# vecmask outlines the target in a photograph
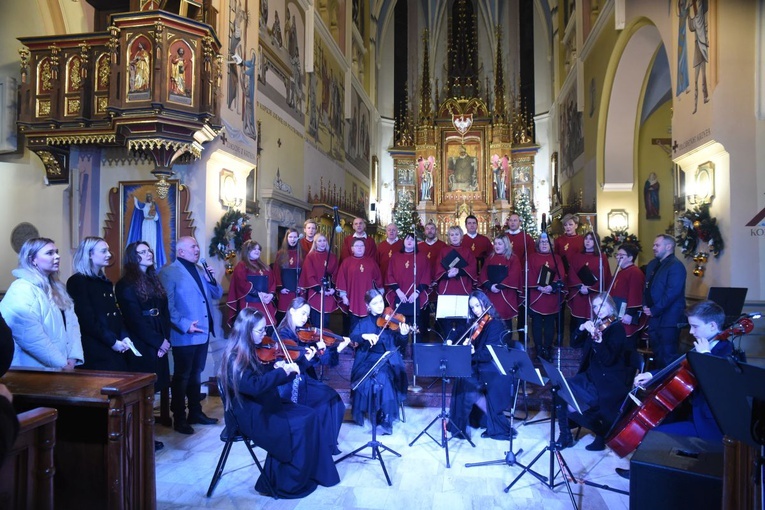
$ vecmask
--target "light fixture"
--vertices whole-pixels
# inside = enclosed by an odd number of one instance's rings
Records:
[[[224,207],[236,207],[240,205],[243,200],[241,197],[237,197],[237,182],[234,174],[232,170],[222,169],[220,175],[219,200]]]
[[[629,216],[626,210],[622,209],[613,209],[607,213],[607,225],[608,229],[612,232],[627,231],[629,224]]]
[[[713,162],[706,162],[698,167],[688,191],[688,200],[690,204],[695,205],[710,204],[715,194],[715,168]]]

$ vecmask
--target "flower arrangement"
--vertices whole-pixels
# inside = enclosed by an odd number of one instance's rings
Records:
[[[699,242],[706,242],[712,255],[716,258],[719,257],[724,247],[724,243],[716,218],[711,217],[709,210],[711,204],[702,204],[694,209],[686,211],[678,220],[680,227],[680,233],[676,237],[677,242],[683,254],[687,258],[696,257],[698,253]]]
[[[627,243],[634,245],[638,250],[638,252],[642,252],[642,248],[637,236],[629,233],[625,230],[615,231],[610,235],[603,238],[601,244],[602,253],[605,253],[607,257],[611,257],[616,249],[622,244]]]
[[[249,240],[251,235],[251,227],[249,224],[249,216],[242,212],[231,209],[225,213],[215,226],[209,248],[209,255],[217,257],[226,261],[226,271],[228,275],[233,271],[233,261],[245,240]]]

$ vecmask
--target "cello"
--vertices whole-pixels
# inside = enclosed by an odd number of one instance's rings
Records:
[[[696,387],[697,381],[684,354],[655,375],[651,382],[651,386],[655,386],[647,394],[641,403],[630,393],[627,397],[638,401],[639,405],[615,423],[606,441],[607,445],[622,458],[635,450],[649,431],[656,427],[675,409],[687,399]],[[754,323],[750,318],[744,317],[725,330],[717,334],[715,340],[726,340],[732,336],[737,336],[749,333],[754,329]]]

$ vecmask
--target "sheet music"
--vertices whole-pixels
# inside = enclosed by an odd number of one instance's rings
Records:
[[[137,350],[132,341],[128,338],[127,337],[124,341],[124,342],[129,348],[133,353],[135,356],[142,357],[142,354]]]
[[[494,347],[493,345],[488,345],[486,346],[490,353],[492,357],[493,361],[495,365],[503,376],[504,376],[508,375],[505,370],[502,364],[498,358],[495,352]]]

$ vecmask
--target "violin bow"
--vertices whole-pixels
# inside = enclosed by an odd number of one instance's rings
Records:
[[[274,325],[273,330],[275,336],[278,344],[282,350],[285,356],[285,361],[288,363],[295,363],[295,361],[291,359],[289,353],[278,332],[278,326]],[[269,321],[273,324],[275,324],[273,318],[268,310],[267,306],[264,306],[263,309]]]
[[[478,316],[470,327],[466,329],[466,330],[458,340],[453,344],[458,345],[462,344],[467,345],[466,337],[479,321],[493,308],[493,304],[489,304],[489,306]]]

